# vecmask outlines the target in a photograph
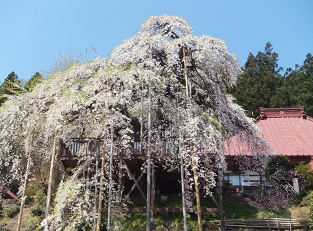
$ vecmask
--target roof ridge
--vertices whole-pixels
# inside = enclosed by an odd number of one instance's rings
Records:
[[[306,116],[304,112],[304,107],[294,108],[266,108],[260,107],[260,115],[257,119],[257,121],[267,118],[284,118],[288,117],[297,118],[297,117],[306,119]]]

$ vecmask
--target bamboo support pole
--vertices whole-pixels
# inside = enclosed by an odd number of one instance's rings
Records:
[[[224,220],[223,211],[222,196],[222,185],[221,174],[221,170],[218,170],[218,174],[219,190],[219,210],[221,222],[221,226],[220,230],[222,231],[226,230],[224,228]]]
[[[54,169],[54,164],[56,151],[57,133],[57,131],[54,139],[53,148],[51,159],[50,168],[50,169],[48,185],[48,189],[46,201],[46,206],[45,217],[46,219],[49,213],[51,200],[52,188],[52,181]],[[47,227],[45,227],[45,230],[47,230]]]
[[[150,210],[151,214],[151,219],[153,219],[154,215],[154,208],[155,192],[155,170],[153,166],[152,165],[151,176],[152,178],[151,183],[152,181],[151,190],[151,206]]]
[[[104,174],[105,160],[106,142],[106,132],[107,112],[105,112],[104,122],[104,126],[105,130],[104,131],[103,146],[103,150],[101,164],[101,174],[100,179],[99,196],[98,212],[97,219],[97,231],[101,231],[101,221],[102,207],[102,203],[103,197],[102,199],[103,188]]]
[[[182,197],[183,212],[184,222],[184,231],[187,231],[187,219],[186,206],[185,189],[185,184],[184,167],[184,162],[181,152],[180,142],[179,144],[179,149],[181,160],[181,181]]]
[[[201,209],[200,198],[200,194],[198,178],[197,169],[196,170],[197,163],[196,163],[194,158],[193,157],[192,163],[193,167],[192,167],[194,175],[195,192],[196,194],[197,211],[198,222],[199,230],[200,231],[202,231],[202,218]]]
[[[198,221],[199,231],[202,231],[202,220],[201,209],[200,196],[200,192],[198,182],[197,163],[195,162],[195,158],[193,158],[193,143],[191,143],[191,148],[192,162],[192,166],[194,177],[195,191],[196,195],[197,209],[197,213]],[[186,88],[187,108],[188,110],[189,105],[191,102],[190,98],[191,96],[191,86],[190,87],[190,91],[188,90],[189,88],[188,87],[189,83],[191,84],[191,80],[190,82],[188,81],[187,62],[185,47],[183,47],[184,68],[185,82]],[[191,120],[191,114],[189,114],[189,120]]]
[[[33,146],[33,141],[34,139],[35,127],[32,132],[30,145],[28,153],[28,159],[26,169],[24,181],[24,186],[22,198],[20,207],[20,211],[18,219],[17,231],[20,231],[22,218],[23,213],[23,209],[25,201],[25,196],[27,184],[29,172],[30,165],[31,159],[31,150]]]
[[[152,107],[151,85],[151,81],[149,77],[149,85],[150,83],[149,90],[149,106],[148,125],[148,143],[147,168],[147,199],[146,218],[146,231],[150,231],[151,221],[150,211],[151,199],[151,136],[152,134],[151,133],[152,115]]]
[[[95,173],[96,177],[95,178],[95,196],[94,213],[94,218],[93,231],[96,231],[97,223],[97,217],[95,216],[97,211],[97,207],[99,199],[98,190],[98,186],[97,184],[98,180],[97,173],[98,175],[99,158],[99,151],[100,147],[98,146],[97,145],[96,154],[96,160],[95,169],[96,167]]]
[[[114,130],[114,124],[112,121],[111,130],[111,140],[110,151],[109,176],[109,185],[108,202],[108,211],[107,226],[107,230],[110,231],[111,227],[111,216],[112,198],[112,193],[113,181],[112,177],[113,171],[113,148]]]

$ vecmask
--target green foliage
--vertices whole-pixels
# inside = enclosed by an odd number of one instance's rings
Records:
[[[301,191],[300,193],[296,194],[293,196],[289,198],[288,202],[289,206],[296,206],[300,205],[304,197],[307,196],[308,193],[305,191]]]
[[[43,81],[43,76],[38,72],[37,71],[27,83],[26,83],[24,88],[28,91],[32,91],[35,87],[38,84]]]
[[[311,164],[306,164],[306,163],[302,161],[298,164],[300,165],[295,166],[294,170],[298,173],[305,184],[305,185],[309,186],[313,186],[313,171],[310,165]]]
[[[244,201],[238,201],[231,197],[224,196],[223,199],[223,204],[224,216],[228,219],[244,219],[253,218],[257,217],[258,210],[257,208],[250,205]]]
[[[271,157],[270,157],[265,168],[265,177],[266,179],[270,179],[271,176],[278,173],[277,177],[286,178],[284,177],[286,173],[287,172],[291,170],[290,160],[285,156],[281,155],[276,155]],[[280,171],[280,175],[279,173]]]
[[[34,216],[42,216],[44,214],[46,203],[46,196],[42,189],[41,189],[37,191],[35,197],[35,207],[31,210],[31,214]]]
[[[23,90],[22,85],[24,84],[18,80],[18,76],[16,75],[14,71],[12,71],[6,78],[4,81],[4,82],[0,87],[0,107],[7,99],[6,95],[12,95],[21,93]]]
[[[272,51],[272,45],[268,42],[266,45],[264,52],[260,52],[255,56],[250,53],[240,76],[235,87],[228,89],[228,92],[232,94],[236,99],[238,104],[242,106],[245,109],[248,116],[256,118],[259,114],[259,107],[274,108],[278,108],[299,107],[304,106],[305,110],[308,115],[313,116],[313,57],[309,52],[307,55],[302,66],[296,65],[295,69],[288,68],[283,76],[280,73],[283,68],[278,68],[277,62],[278,60],[278,54]]]
[[[313,56],[309,53],[306,57],[302,66],[301,67],[297,66],[295,70],[289,68],[285,74],[285,79],[284,84],[281,90],[289,93],[287,96],[284,96],[289,98],[289,107],[297,107],[304,106],[307,114],[313,116]]]
[[[6,216],[10,218],[12,218],[16,216],[19,212],[20,211],[20,207],[18,206],[13,206],[15,207],[7,208],[6,211]]]
[[[124,222],[122,230],[136,231],[137,230],[145,230],[146,224],[146,215],[144,214],[131,214],[129,218]]]
[[[286,209],[272,209],[262,208],[261,210],[260,208],[257,214],[257,217],[260,218],[290,218],[290,211],[289,211]]]
[[[278,54],[272,51],[273,50],[272,45],[268,42],[265,47],[264,52],[260,52],[255,56],[250,53],[241,74],[238,79],[237,84],[234,88],[229,89],[229,93],[233,94],[236,99],[238,104],[242,106],[246,111],[247,116],[253,117],[257,117],[259,114],[259,107],[271,107],[275,102],[274,97],[278,88],[282,86],[283,80],[280,74],[281,68],[279,68],[277,63],[278,59]]]

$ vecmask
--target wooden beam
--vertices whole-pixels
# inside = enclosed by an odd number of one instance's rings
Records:
[[[138,183],[142,177],[144,173],[145,172],[141,172],[140,176],[137,179],[136,181],[136,179],[130,170],[126,162],[124,161],[126,160],[122,160],[123,162],[126,166],[132,179],[134,182],[134,183],[131,189],[127,195],[125,196],[127,197],[131,196],[130,195],[133,191],[136,186],[137,186],[137,187],[145,200],[146,202],[147,200],[147,199],[141,188]]]

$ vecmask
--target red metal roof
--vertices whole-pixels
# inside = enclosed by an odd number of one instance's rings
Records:
[[[19,200],[19,198],[12,192],[10,191],[12,190],[6,189],[5,190],[3,188],[2,184],[1,186],[0,184],[0,193],[4,193],[3,194],[3,198],[6,199],[12,199]],[[3,189],[5,191],[3,192]]]
[[[256,124],[262,132],[264,137],[264,140],[270,144],[275,154],[289,156],[313,156],[313,118],[305,116],[303,107],[299,108],[260,108],[260,116],[256,119]],[[242,155],[248,152],[249,148],[232,141],[237,138],[233,137],[225,144],[226,155]],[[244,149],[244,153],[242,153],[242,149]]]

